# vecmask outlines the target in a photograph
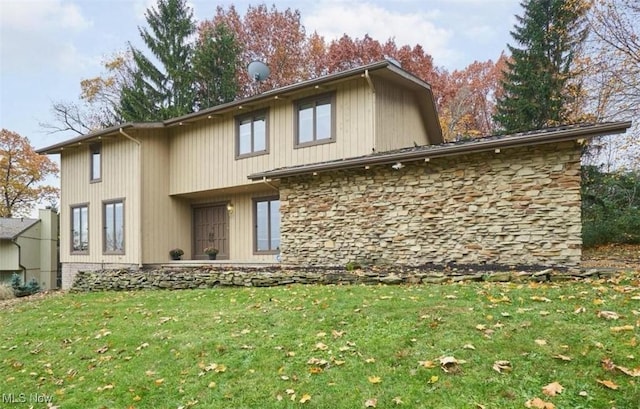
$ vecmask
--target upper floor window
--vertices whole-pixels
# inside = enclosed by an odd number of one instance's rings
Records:
[[[254,220],[255,224],[254,249],[255,253],[276,254],[280,246],[280,202],[278,197],[254,200]]]
[[[124,254],[125,250],[124,243],[125,243],[124,230],[124,203],[121,199],[117,201],[105,202],[104,201],[103,208],[104,215],[103,220],[104,225],[103,242],[104,253],[119,254]]]
[[[98,143],[90,145],[90,181],[101,181],[101,147],[102,147],[101,143]]]
[[[71,253],[87,253],[89,249],[88,222],[88,205],[84,204],[84,205],[71,206]]]
[[[304,146],[335,141],[335,94],[327,94],[298,101],[295,106],[296,108],[296,146]]]
[[[249,156],[268,153],[267,116],[267,111],[262,111],[250,115],[239,117],[237,121],[237,139],[236,144],[238,157]]]

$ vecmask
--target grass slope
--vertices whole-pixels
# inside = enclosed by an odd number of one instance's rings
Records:
[[[640,400],[640,279],[628,275],[605,281],[552,284],[500,284],[476,283],[424,286],[297,286],[270,288],[225,288],[206,290],[72,294],[19,303],[0,310],[0,407],[13,407],[8,400],[31,402],[32,407],[89,408],[358,408],[362,407],[453,408],[522,408],[526,407],[591,408],[638,408]],[[554,387],[542,389],[553,382],[560,384],[563,392],[551,397]],[[496,361],[509,362],[493,369]]]

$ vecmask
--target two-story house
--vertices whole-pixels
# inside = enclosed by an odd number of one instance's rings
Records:
[[[83,269],[130,268],[169,262],[169,249],[183,248],[187,260],[205,259],[204,247],[218,247],[220,260],[274,263],[279,253],[284,264],[344,264],[350,260],[368,258],[411,264],[434,263],[577,264],[580,252],[579,139],[624,131],[630,124],[624,123],[570,128],[456,144],[444,144],[430,86],[393,63],[384,61],[284,87],[180,117],[156,123],[126,123],[39,149],[41,154],[61,154],[61,260],[63,267],[63,287],[69,287],[76,272]]]

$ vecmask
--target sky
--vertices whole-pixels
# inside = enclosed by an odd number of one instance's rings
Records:
[[[115,52],[127,49],[128,42],[142,50],[146,49],[139,36],[138,27],[146,27],[145,12],[156,0],[0,0],[0,127],[26,136],[37,149],[76,136],[72,133],[51,134],[39,124],[53,121],[51,107],[54,102],[78,102],[80,93],[80,80],[103,74],[102,62]],[[310,0],[285,1],[265,1],[269,8],[274,3],[278,10],[299,9],[306,33],[318,32],[327,42],[346,34],[353,38],[362,38],[366,34],[382,43],[392,37],[398,46],[419,44],[433,57],[435,65],[449,70],[462,69],[474,61],[496,60],[511,41],[510,33],[521,10],[518,0]],[[245,13],[249,4],[258,5],[263,1],[188,0],[198,22],[210,19],[219,5],[225,8],[233,4],[239,13]]]

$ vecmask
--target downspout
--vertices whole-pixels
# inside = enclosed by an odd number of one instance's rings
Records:
[[[27,268],[23,265],[21,263],[21,246],[17,243],[17,239],[11,239],[12,243],[18,248],[18,261],[19,267],[22,271],[23,275],[23,280],[25,286],[27,284],[26,277]]]
[[[142,245],[142,202],[143,198],[142,179],[142,165],[141,142],[123,131],[123,128],[119,128],[119,133],[137,145],[137,155],[138,171],[137,169],[138,176],[139,202],[137,207],[138,229],[138,268],[141,269],[143,265],[142,262],[142,255],[143,250]]]
[[[375,87],[371,78],[369,74],[369,70],[364,70],[364,76],[368,84],[372,94],[371,99],[372,97],[371,105],[372,111],[371,109],[372,115],[372,127],[373,145],[373,149],[376,150],[376,144],[377,140],[376,133],[377,126],[376,121],[376,106],[375,102],[376,98],[376,92]]]

